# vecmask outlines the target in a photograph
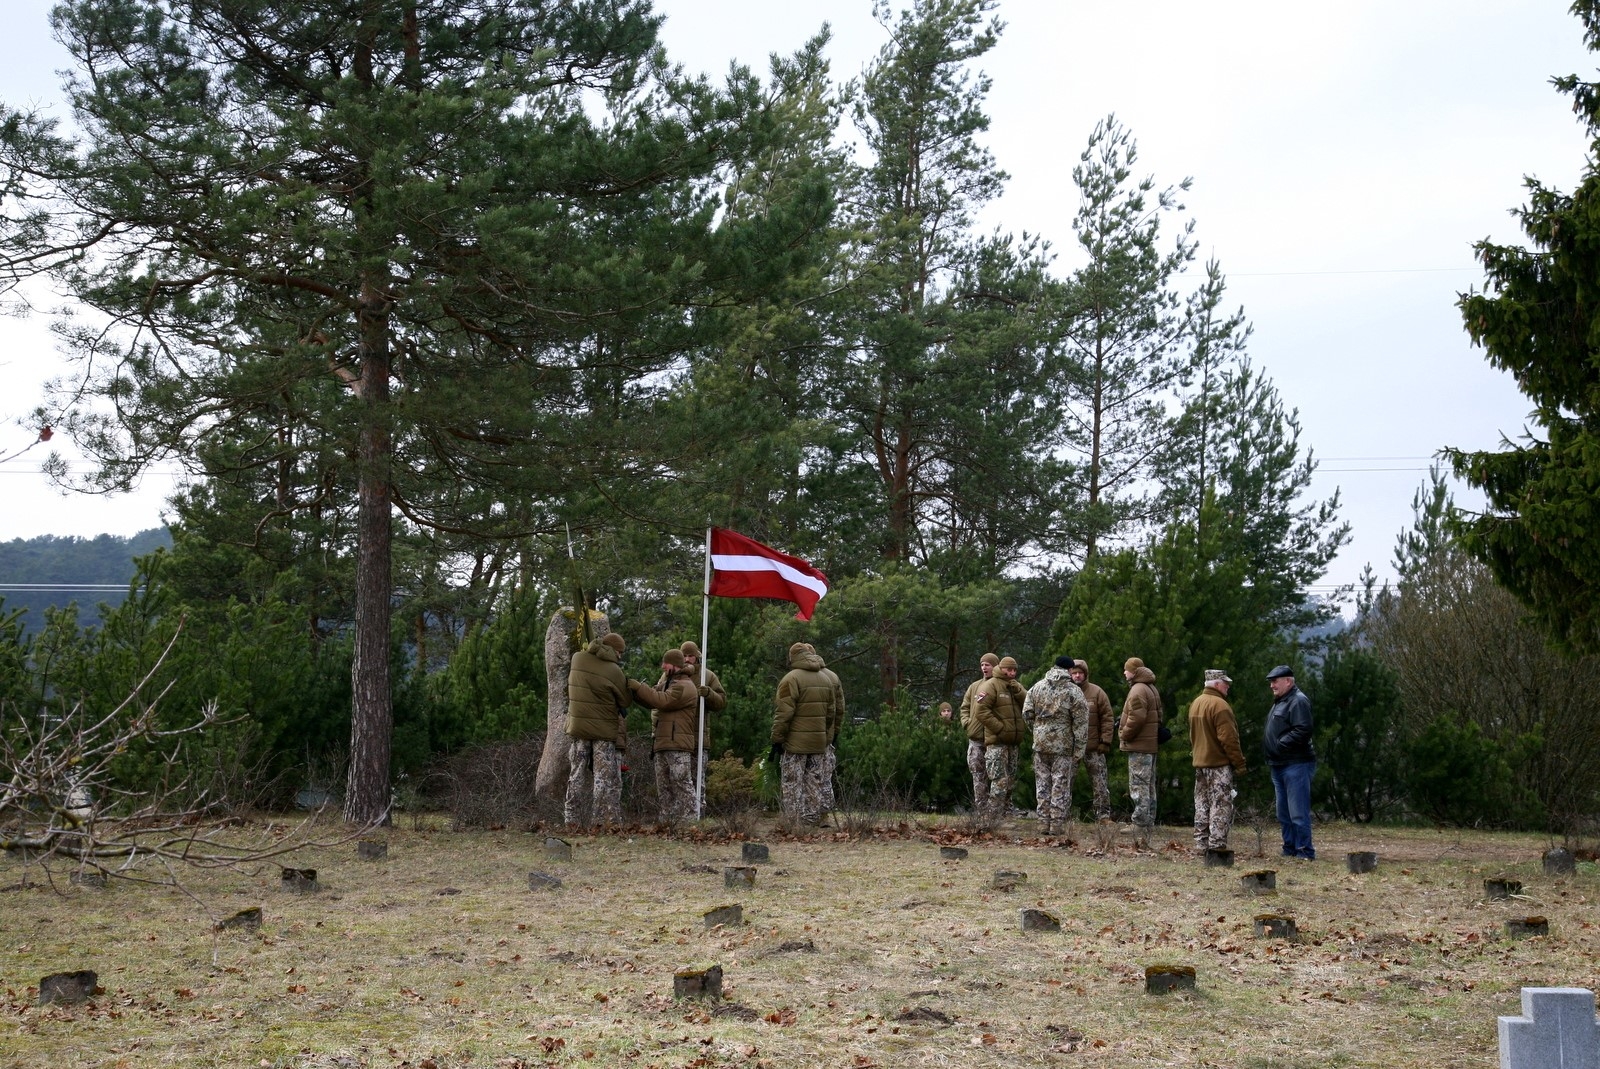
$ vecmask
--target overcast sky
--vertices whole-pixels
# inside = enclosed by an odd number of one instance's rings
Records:
[[[1005,196],[985,212],[984,227],[1039,233],[1054,244],[1063,273],[1078,262],[1070,226],[1077,202],[1070,174],[1095,123],[1111,111],[1136,135],[1143,168],[1164,186],[1192,176],[1186,215],[1195,219],[1201,259],[1217,258],[1254,329],[1249,353],[1301,415],[1303,438],[1322,463],[1314,488],[1319,497],[1339,489],[1355,537],[1331,569],[1328,583],[1353,582],[1367,561],[1388,576],[1394,536],[1411,521],[1411,500],[1435,451],[1446,445],[1484,449],[1521,434],[1529,404],[1468,343],[1453,303],[1481,278],[1470,251],[1474,240],[1521,241],[1510,209],[1522,204],[1525,174],[1569,190],[1581,172],[1588,140],[1549,78],[1570,72],[1595,77],[1578,21],[1557,0],[1347,0],[1339,5],[1177,0],[1007,0],[997,9],[1007,28],[981,67],[993,77],[988,145],[1010,178]],[[826,21],[835,34],[829,53],[837,79],[855,76],[886,39],[866,0],[660,0],[667,52],[686,67],[719,76],[733,59],[764,71],[769,53],[793,51]],[[0,540],[46,534],[130,533],[156,524],[174,475],[153,472],[139,494],[115,499],[63,497],[38,472],[38,449],[0,467]],[[0,44],[0,100],[54,105],[64,54],[49,37],[47,0],[7,0]],[[40,400],[40,383],[62,367],[42,315],[0,321],[0,457],[24,447],[30,438],[17,424]]]

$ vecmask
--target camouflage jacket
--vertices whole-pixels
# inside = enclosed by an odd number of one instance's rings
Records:
[[[1084,756],[1088,736],[1089,708],[1083,693],[1064,668],[1054,667],[1028,690],[1023,707],[1022,717],[1033,731],[1034,749],[1038,752],[1052,754],[1070,754],[1078,760]]]

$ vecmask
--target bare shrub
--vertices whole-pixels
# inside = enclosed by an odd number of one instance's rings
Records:
[[[659,808],[652,757],[653,739],[648,734],[645,738],[629,738],[622,778],[622,808],[625,821],[636,824],[654,823]]]
[[[453,830],[507,826],[517,823],[531,823],[540,815],[535,796],[535,786],[542,743],[536,737],[486,743],[469,748],[445,760],[437,770],[447,790],[447,806]]]
[[[898,819],[899,815],[912,811],[913,796],[911,791],[886,780],[868,784],[857,777],[843,777],[837,793],[838,804],[834,813],[837,826],[853,839],[870,838],[887,819]]]

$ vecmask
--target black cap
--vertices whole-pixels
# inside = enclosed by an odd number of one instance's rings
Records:
[[[1072,657],[1065,655],[1061,655],[1056,658],[1054,663],[1056,667],[1065,670],[1072,670],[1075,666],[1075,662]]]
[[[1294,678],[1294,671],[1289,665],[1284,664],[1275,667],[1268,673],[1266,677],[1269,681],[1274,679],[1286,677]]]

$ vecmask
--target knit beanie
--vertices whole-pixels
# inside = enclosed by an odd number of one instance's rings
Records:
[[[1138,657],[1130,657],[1125,662],[1124,671],[1131,671],[1145,667],[1144,662]]]
[[[1055,660],[1055,666],[1063,670],[1071,670],[1077,663],[1074,659],[1066,655],[1060,655]]]
[[[623,653],[626,648],[625,640],[618,632],[609,632],[601,638],[602,644],[609,646],[619,654]]]
[[[668,649],[662,656],[661,661],[663,664],[668,665],[675,669],[680,669],[685,666],[685,662],[682,652],[677,649]]]
[[[1008,668],[1014,670],[1018,668],[1017,662],[1011,656],[1006,656],[999,661],[998,668]]]
[[[992,653],[984,653],[980,659],[980,663],[988,665],[992,667],[998,664],[1000,659],[997,655]]]

